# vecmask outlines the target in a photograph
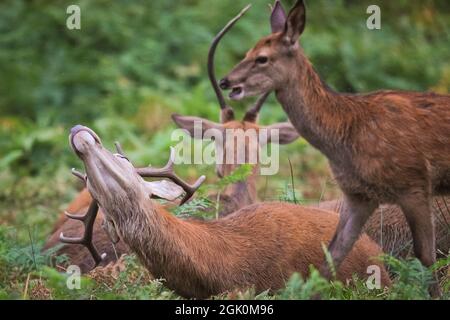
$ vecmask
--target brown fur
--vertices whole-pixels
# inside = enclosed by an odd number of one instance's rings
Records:
[[[85,130],[78,126],[71,136],[72,146],[84,163],[87,175],[87,186],[94,199],[98,201],[104,212],[114,223],[123,240],[156,278],[164,278],[168,287],[185,297],[205,298],[211,295],[246,287],[255,287],[257,292],[268,289],[275,290],[284,286],[285,282],[293,272],[300,272],[306,277],[310,263],[317,266],[323,261],[322,241],[326,243],[330,240],[339,217],[335,213],[283,203],[268,203],[252,205],[221,219],[209,221],[182,220],[175,217],[150,198],[142,178],[136,173],[132,163],[105,150],[99,140],[90,139]],[[390,281],[386,271],[380,263],[370,259],[382,253],[378,246],[364,234],[344,261],[337,277],[344,281],[356,273],[362,277],[366,276],[367,265],[379,264],[382,272],[382,284],[389,285]]]
[[[305,276],[309,274],[309,265],[319,266],[324,258],[321,243],[327,244],[331,238],[339,216],[330,212],[306,208],[284,203],[262,203],[244,208],[222,219],[206,222],[178,220],[160,207],[148,214],[146,209],[139,214],[158,215],[150,219],[147,232],[138,236],[144,238],[136,242],[127,236],[124,229],[124,238],[141,259],[152,275],[166,279],[166,285],[185,297],[205,298],[211,295],[239,288],[254,286],[257,292],[269,289],[275,290],[283,287],[286,281],[293,272],[298,272]],[[338,273],[338,279],[345,282],[354,272],[364,279],[367,275],[367,265],[378,264],[382,271],[382,284],[388,285],[390,280],[382,264],[371,258],[383,254],[378,246],[364,234],[344,262]],[[151,243],[162,246],[149,247]]]
[[[245,180],[228,185],[220,195],[219,202],[220,200],[219,207],[220,209],[219,216],[223,217],[245,206],[255,203],[257,200],[256,184],[258,177],[259,165],[257,162],[253,167],[251,175],[246,178]],[[249,122],[232,120],[224,123],[223,125],[225,129],[240,130],[246,131],[250,129],[258,132],[259,128],[257,124]],[[217,172],[220,178],[226,176],[232,173],[240,165],[236,164],[223,164],[218,165]],[[226,159],[226,154],[231,150],[234,154],[234,159],[237,159],[237,148],[235,142],[233,150],[227,146],[227,141],[225,138],[224,159]],[[246,159],[249,159],[250,143],[246,143],[244,147],[245,149]],[[217,196],[213,195],[210,197],[215,201],[217,200]],[[258,142],[253,145],[258,145]]]
[[[435,262],[435,239],[430,199],[432,195],[450,194],[450,95],[400,91],[381,91],[368,94],[342,94],[334,92],[321,80],[298,44],[298,38],[305,26],[305,9],[303,1],[299,0],[291,10],[287,18],[284,31],[275,33],[261,39],[221,83],[223,88],[240,88],[245,92],[244,96],[251,96],[274,90],[278,100],[299,133],[328,158],[335,177],[345,196],[345,208],[329,249],[337,267],[349,251],[368,218],[379,205],[388,203],[400,205],[412,231],[415,255],[428,267]],[[329,269],[323,268],[324,274],[329,275]],[[433,294],[437,294],[438,288],[434,287]],[[258,63],[265,56],[265,63]]]
[[[395,256],[404,258],[409,256],[413,253],[412,238],[411,232],[408,225],[401,208],[395,205],[381,205],[369,218],[363,230],[366,234],[379,244],[384,252]],[[436,223],[436,250],[438,255],[445,256],[449,254],[450,246],[450,197],[435,197],[433,200],[432,212]],[[343,207],[343,200],[331,200],[322,202],[316,205],[320,209],[328,210],[340,213]]]
[[[292,125],[286,122],[264,127],[257,124],[257,114],[248,112],[242,121],[234,120],[234,115],[232,109],[227,108],[221,111],[221,124],[215,123],[205,119],[189,116],[172,115],[173,120],[179,127],[187,130],[191,136],[195,138],[193,126],[194,121],[201,121],[204,130],[213,128],[221,130],[230,130],[237,133],[240,131],[246,133],[250,133],[254,131],[255,135],[248,135],[248,138],[243,143],[238,139],[231,139],[235,141],[229,141],[226,134],[223,134],[223,155],[222,164],[216,164],[216,172],[219,178],[229,175],[241,165],[237,163],[239,149],[243,148],[245,156],[245,162],[250,163],[250,154],[254,154],[258,155],[256,161],[253,165],[252,173],[246,179],[242,181],[230,184],[221,192],[219,199],[219,216],[223,217],[247,205],[254,204],[257,200],[256,183],[259,176],[259,154],[258,150],[261,145],[267,143],[259,141],[258,136],[260,128],[265,128],[269,130],[276,128],[279,132],[279,144],[286,144],[290,143],[299,137]],[[230,164],[225,162],[230,151],[233,155],[234,162]],[[209,196],[213,202],[217,201],[217,195],[216,194]]]

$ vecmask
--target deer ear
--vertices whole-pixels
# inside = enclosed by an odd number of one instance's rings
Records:
[[[183,188],[172,182],[165,180],[159,181],[145,181],[145,185],[152,197],[154,197],[172,201],[178,198],[184,193]]]
[[[203,139],[206,130],[213,129],[221,130],[223,129],[222,125],[205,119],[199,117],[189,116],[184,116],[176,114],[172,114],[172,118],[179,128],[187,130],[191,137],[198,139]]]
[[[298,0],[294,6],[290,11],[287,18],[284,31],[284,35],[291,45],[295,44],[298,40],[299,36],[303,33],[305,27],[306,19],[306,11],[305,6],[303,0]]]
[[[268,132],[267,137],[267,143],[287,144],[291,143],[301,136],[299,134],[290,122],[284,122],[282,123],[277,123],[266,127]]]
[[[276,0],[272,10],[270,20],[272,33],[276,33],[281,32],[283,31],[286,23],[286,14],[279,0]]]

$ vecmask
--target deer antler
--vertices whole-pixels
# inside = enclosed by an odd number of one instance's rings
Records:
[[[175,151],[172,146],[170,149],[170,156],[168,161],[166,165],[162,168],[154,168],[148,167],[140,168],[136,168],[136,172],[142,177],[156,177],[167,178],[171,180],[175,183],[182,187],[186,193],[180,204],[181,205],[191,198],[194,193],[198,189],[205,179],[204,175],[200,176],[198,180],[192,185],[188,184],[176,175],[173,168],[174,167]]]
[[[99,207],[97,201],[93,200],[90,205],[88,211],[83,215],[75,215],[65,212],[66,216],[71,219],[82,221],[85,229],[82,237],[74,238],[66,237],[61,231],[60,237],[60,241],[64,243],[71,244],[80,244],[84,246],[88,249],[92,256],[95,262],[96,267],[106,256],[106,252],[100,255],[97,250],[93,242],[93,229],[94,225],[98,212]]]
[[[208,62],[207,67],[209,79],[217,97],[220,107],[222,111],[222,122],[234,119],[234,115],[231,107],[226,104],[223,94],[219,87],[215,76],[214,67],[214,62],[215,52],[218,44],[222,38],[243,15],[247,12],[251,5],[249,4],[236,16],[228,22],[225,26],[214,38],[210,47],[208,55]],[[257,100],[252,108],[247,111],[243,121],[255,122],[257,118],[259,112],[262,106],[266,100],[270,92],[261,95]]]
[[[244,121],[251,122],[256,122],[259,113],[262,106],[265,102],[267,98],[270,94],[271,93],[270,91],[265,93],[260,96],[252,107],[246,111],[244,118]]]
[[[243,8],[240,13],[228,22],[225,26],[214,38],[211,44],[208,55],[208,61],[207,66],[208,74],[209,78],[218,100],[221,110],[227,109],[227,108],[231,109],[226,103],[223,95],[220,89],[215,76],[214,67],[214,59],[215,53],[217,46],[221,39],[227,32],[246,12],[251,6],[250,4]]]
[[[83,236],[75,238],[67,237],[61,232],[60,237],[61,242],[69,244],[80,244],[86,247],[93,257],[96,266],[105,258],[106,253],[100,255],[93,242],[93,230],[99,207],[97,200],[92,200],[87,212],[83,215],[76,215],[66,212],[64,213],[68,218],[84,222],[83,223],[85,228]],[[144,168],[136,168],[136,172],[143,177],[161,177],[168,178],[183,188],[186,193],[180,204],[183,204],[192,197],[195,192],[205,180],[205,176],[202,175],[193,185],[188,184],[176,175],[173,169],[175,156],[175,150],[171,147],[170,157],[167,164],[162,168],[152,168],[148,167]],[[86,175],[72,168],[72,174],[80,179],[84,182],[86,182]],[[115,142],[116,152],[125,157],[123,150],[119,142]]]

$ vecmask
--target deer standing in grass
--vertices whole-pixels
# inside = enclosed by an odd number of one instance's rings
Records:
[[[221,219],[205,221],[192,219],[183,220],[175,217],[149,197],[159,186],[149,189],[142,177],[162,177],[166,169],[146,168],[136,169],[127,158],[110,152],[104,148],[98,136],[90,128],[76,125],[71,131],[69,142],[76,154],[83,162],[85,167],[87,188],[108,219],[112,220],[123,241],[138,257],[151,274],[158,278],[163,278],[167,287],[186,297],[203,298],[228,291],[253,287],[258,293],[268,289],[274,291],[283,287],[286,281],[295,271],[307,276],[310,264],[318,266],[325,257],[320,244],[330,240],[338,220],[338,214],[286,203],[264,203],[251,205]],[[357,242],[337,273],[338,280],[346,281],[355,273],[362,277],[366,276],[367,267],[374,264],[380,266],[381,285],[390,285],[390,280],[382,264],[372,259],[382,253],[376,244],[364,235]],[[169,162],[173,163],[173,148]]]
[[[388,204],[379,206],[369,218],[363,229],[363,231],[377,243],[385,253],[398,257],[405,258],[413,254],[413,239],[408,224],[400,207]],[[444,257],[450,255],[450,197],[441,196],[432,198],[432,213],[435,219],[436,251],[437,255]],[[312,206],[325,210],[333,211],[340,214],[343,208],[343,200],[339,199],[320,202]]]
[[[220,83],[221,89],[231,89],[230,98],[236,100],[273,91],[292,123],[300,134],[327,157],[334,175],[344,194],[345,203],[336,232],[329,246],[329,250],[336,267],[340,265],[352,247],[369,217],[379,205],[384,203],[399,204],[411,229],[415,254],[425,266],[431,266],[436,260],[434,227],[430,201],[432,195],[450,194],[450,95],[399,91],[381,91],[368,94],[341,94],[332,90],[322,81],[301,49],[298,40],[304,29],[306,13],[303,1],[298,0],[286,17],[280,3],[276,1],[271,17],[272,34],[263,38],[248,52],[245,57]],[[323,275],[330,276],[330,268],[325,262],[322,268]],[[433,295],[439,295],[440,291],[437,284],[430,289]]]

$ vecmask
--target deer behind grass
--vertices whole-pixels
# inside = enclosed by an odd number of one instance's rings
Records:
[[[219,178],[229,175],[242,164],[237,162],[239,150],[244,150],[245,163],[253,164],[252,173],[247,177],[244,180],[230,184],[220,193],[219,197],[220,209],[219,216],[223,217],[247,205],[257,202],[257,196],[256,183],[259,176],[259,148],[265,144],[271,142],[270,138],[271,132],[275,132],[279,133],[279,139],[275,143],[287,144],[297,139],[298,135],[294,128],[288,122],[275,124],[265,127],[259,125],[253,121],[246,121],[244,116],[244,121],[238,121],[233,118],[224,120],[222,119],[223,123],[216,123],[209,120],[191,116],[183,116],[175,114],[171,116],[176,124],[181,128],[186,129],[193,138],[202,139],[203,135],[199,137],[194,136],[194,124],[200,124],[204,132],[211,129],[217,130],[223,138],[222,142],[213,141],[223,146],[223,159],[222,163],[216,165],[216,172]],[[258,140],[258,133],[262,128],[268,131],[268,139],[264,141]],[[226,163],[227,153],[232,153],[234,161]],[[251,159],[252,155],[256,155],[254,163]],[[217,195],[211,195],[214,201],[217,199]],[[242,140],[240,137],[249,137]]]
[[[239,166],[239,152],[243,151],[243,160],[247,163],[254,161],[253,173],[243,181],[234,183],[227,186],[220,195],[219,204],[219,216],[225,216],[247,205],[257,202],[256,182],[259,169],[259,149],[267,143],[273,142],[281,144],[287,144],[296,140],[299,136],[294,127],[288,122],[279,123],[264,127],[257,124],[259,112],[269,94],[264,94],[259,97],[254,105],[248,109],[241,121],[235,120],[234,110],[227,105],[217,82],[214,69],[214,58],[216,49],[221,39],[242,16],[249,9],[248,5],[218,33],[213,40],[209,51],[207,68],[210,81],[216,95],[220,109],[220,124],[203,118],[173,114],[172,119],[179,127],[186,130],[191,137],[202,140],[208,130],[216,130],[221,138],[215,141],[216,149],[223,150],[222,158],[216,166],[216,172],[219,178],[229,175]],[[268,132],[263,141],[259,139],[259,132],[262,128]],[[196,136],[195,126],[198,125],[200,135]],[[274,134],[278,134],[278,139],[273,139]],[[226,161],[229,157],[232,161]]]
[[[70,143],[77,156],[84,162],[88,190],[99,204],[108,218],[112,220],[123,240],[155,277],[164,278],[166,285],[184,297],[204,298],[227,291],[252,287],[258,292],[269,289],[276,290],[282,287],[293,272],[300,272],[304,277],[308,274],[310,264],[318,266],[324,258],[321,243],[330,241],[338,219],[335,213],[284,203],[264,203],[251,205],[221,219],[207,221],[178,219],[150,198],[151,193],[140,175],[153,176],[158,169],[137,169],[125,158],[111,153],[103,147],[97,135],[89,128],[77,126],[71,130]],[[346,281],[355,273],[362,277],[366,276],[367,265],[376,264],[380,265],[382,285],[389,285],[390,280],[383,266],[370,258],[382,254],[378,246],[363,234],[343,263],[337,275],[339,280]]]
[[[329,250],[336,266],[340,265],[356,240],[369,217],[380,204],[399,204],[411,229],[415,254],[426,267],[432,265],[436,261],[434,225],[431,210],[431,196],[450,194],[450,96],[430,93],[395,91],[382,91],[361,95],[341,94],[333,91],[322,81],[301,49],[298,40],[305,27],[305,7],[303,1],[299,0],[286,16],[278,0],[271,16],[272,34],[263,38],[248,52],[245,58],[220,82],[222,89],[231,89],[230,98],[237,99],[275,91],[277,98],[294,126],[301,135],[328,158],[335,177],[344,194],[345,203],[335,235],[329,246]],[[329,277],[331,271],[325,264],[321,271]],[[435,295],[439,294],[439,286],[433,286],[432,291]]]

